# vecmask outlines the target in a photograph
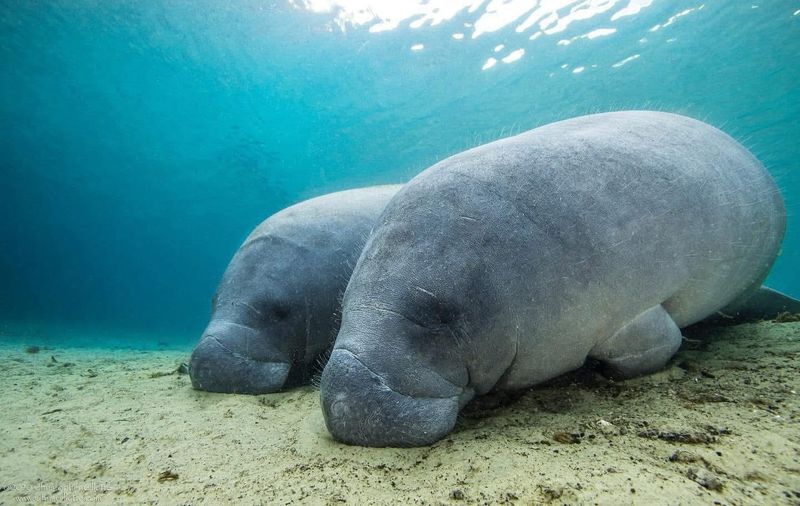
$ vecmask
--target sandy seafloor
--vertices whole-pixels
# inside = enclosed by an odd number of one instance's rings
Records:
[[[239,504],[416,504],[800,504],[800,323],[763,323],[688,331],[690,338],[664,371],[642,378],[612,383],[590,368],[514,396],[488,398],[464,413],[454,433],[432,447],[412,449],[376,449],[351,447],[336,443],[326,434],[315,387],[262,396],[209,394],[192,390],[187,375],[172,373],[190,350],[139,350],[60,347],[51,343],[36,353],[26,353],[25,345],[37,345],[36,339],[12,340],[6,336],[0,352],[0,504],[32,503]]]

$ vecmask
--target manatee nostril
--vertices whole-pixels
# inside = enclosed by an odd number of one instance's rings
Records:
[[[340,397],[336,399],[331,403],[330,410],[331,416],[339,418],[347,415],[348,411],[348,407],[346,401],[345,396],[337,396]]]

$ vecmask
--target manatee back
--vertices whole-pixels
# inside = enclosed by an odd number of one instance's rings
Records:
[[[681,327],[708,316],[763,280],[777,255],[785,228],[785,211],[778,188],[764,167],[738,142],[714,127],[681,115],[646,111],[630,111],[585,116],[548,125],[458,154],[437,164],[412,180],[400,195],[414,195],[418,202],[435,187],[434,202],[448,201],[454,213],[478,218],[487,227],[527,235],[528,253],[508,255],[507,248],[496,262],[518,274],[527,267],[527,282],[535,282],[558,300],[575,302],[588,295],[596,300],[611,300],[611,293],[631,295],[615,302],[630,306],[667,301],[667,308]],[[501,275],[498,283],[514,283]],[[410,209],[418,204],[405,202]]]
[[[391,198],[403,185],[382,185],[335,192],[306,200],[286,208],[272,215],[256,227],[246,239],[243,244],[256,240],[267,235],[284,236],[293,240],[299,244],[314,245],[314,241],[325,239],[336,242],[334,237],[340,237],[342,246],[348,244],[351,235],[355,234],[364,239]]]

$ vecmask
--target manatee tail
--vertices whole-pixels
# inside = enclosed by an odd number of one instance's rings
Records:
[[[776,319],[781,313],[800,314],[800,301],[787,295],[762,285],[761,287],[740,297],[706,321],[719,322],[729,321],[737,323]]]

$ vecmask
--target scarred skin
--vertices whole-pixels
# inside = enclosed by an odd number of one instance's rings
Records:
[[[337,331],[341,297],[362,247],[384,206],[401,186],[396,185],[364,188],[333,193],[299,203],[281,211],[265,220],[249,235],[228,266],[213,299],[211,319],[190,359],[190,375],[194,389],[216,392],[254,394],[274,392],[283,388],[307,382],[310,371],[330,348]]]
[[[333,436],[346,443],[369,446],[415,446],[431,444],[453,430],[458,411],[477,394],[534,385],[581,366],[588,356],[599,360],[624,377],[659,370],[681,345],[680,328],[708,317],[759,286],[774,261],[784,233],[785,213],[778,189],[761,164],[735,140],[711,126],[686,117],[659,112],[631,111],[585,116],[559,122],[457,154],[434,165],[414,178],[388,204],[357,263],[344,297],[342,326],[321,380],[321,402],[327,426]]]

